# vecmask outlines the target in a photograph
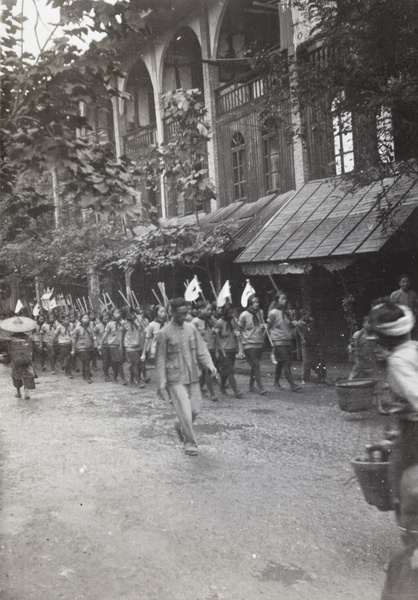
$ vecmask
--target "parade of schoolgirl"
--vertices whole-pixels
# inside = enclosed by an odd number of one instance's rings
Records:
[[[294,403],[316,385],[331,386],[342,414],[367,413],[386,416],[391,420],[379,440],[372,440],[352,463],[367,502],[383,511],[394,511],[399,525],[404,532],[406,553],[416,545],[418,446],[416,442],[416,416],[418,412],[418,342],[414,341],[416,334],[417,295],[411,288],[410,275],[402,274],[399,280],[400,288],[386,297],[374,300],[368,314],[364,316],[362,328],[353,333],[348,346],[344,376],[330,382],[317,324],[308,308],[293,309],[284,290],[277,289],[265,299],[261,299],[248,278],[241,295],[239,307],[231,303],[231,283],[227,280],[212,302],[205,297],[198,277],[186,282],[184,296],[169,300],[163,282],[153,294],[158,303],[151,306],[140,305],[134,292],[120,294],[121,302],[104,293],[96,313],[90,298],[65,299],[48,290],[43,303],[26,307],[19,301],[14,315],[1,321],[0,327],[9,351],[3,355],[3,362],[10,362],[11,381],[17,401],[29,402],[43,398],[36,385],[47,374],[57,378],[79,378],[87,385],[100,381],[135,388],[139,403],[145,388],[151,388],[161,400],[172,406],[174,430],[186,456],[198,457],[199,444],[194,425],[206,402],[221,404],[232,397],[238,405],[254,394],[277,403],[285,393],[294,393]],[[389,569],[383,599],[395,597],[387,590],[415,586],[417,574],[412,570],[406,584],[401,577],[398,562]],[[273,378],[267,383],[260,367],[268,361]],[[381,481],[376,480],[375,469],[384,468],[380,473]],[[395,560],[404,564],[404,554],[400,553]],[[245,377],[235,374],[238,360],[240,374],[245,373]],[[273,298],[263,311],[260,305]],[[111,394],[118,395],[118,388],[114,387]]]

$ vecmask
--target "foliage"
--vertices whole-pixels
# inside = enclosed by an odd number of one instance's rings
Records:
[[[28,237],[35,237],[50,228],[53,224],[52,213],[54,209],[52,197],[52,188],[50,179],[47,175],[35,177],[27,175],[20,177],[15,186],[13,195],[5,194],[0,201],[0,212],[3,218],[0,227],[0,241],[7,242],[12,240],[17,236],[25,233]]]
[[[207,208],[209,201],[215,197],[213,184],[209,179],[205,165],[207,161],[207,142],[211,136],[210,126],[206,119],[207,110],[204,105],[201,91],[197,89],[186,90],[178,89],[164,95],[163,99],[165,110],[166,122],[171,129],[173,133],[168,142],[153,148],[151,154],[142,161],[142,169],[149,188],[157,189],[161,174],[165,176],[168,185],[173,184],[175,189],[183,198],[186,208],[186,212],[195,212]]]
[[[113,6],[102,0],[75,0],[53,1],[52,6],[61,6],[61,23],[55,27],[48,42],[41,48],[37,58],[23,51],[20,42],[24,18],[17,13],[16,0],[9,0],[2,5],[3,36],[1,48],[0,173],[0,188],[3,198],[7,195],[9,204],[17,203],[16,185],[23,174],[32,172],[39,174],[55,171],[61,180],[68,183],[68,190],[77,198],[83,198],[83,206],[92,206],[101,210],[121,212],[136,212],[139,199],[136,183],[140,174],[131,161],[117,161],[112,143],[98,143],[89,133],[90,129],[87,118],[80,113],[80,105],[107,105],[113,97],[121,94],[112,84],[116,76],[124,76],[117,59],[117,40],[131,32],[147,34],[146,18],[148,11],[134,10],[128,2],[119,2]],[[108,34],[108,38],[99,43],[92,42],[88,51],[82,51],[74,40],[82,39],[88,30]],[[87,26],[77,26],[88,14]]]
[[[294,110],[300,109],[305,118],[309,111],[315,116],[310,126],[318,137],[330,129],[331,103],[335,99],[335,112],[339,114],[352,113],[355,129],[355,168],[348,176],[355,186],[361,186],[377,180],[406,173],[417,176],[418,142],[418,29],[418,3],[414,0],[298,0],[294,0],[293,7],[300,10],[299,31],[309,31],[309,40],[288,56],[279,52],[257,51],[253,57],[253,66],[263,72],[268,93],[264,96],[262,112],[277,120],[285,118],[289,100]],[[382,111],[392,120],[396,157],[394,161],[393,143],[390,137],[377,133],[378,118]],[[306,136],[303,128],[288,130],[293,135]],[[315,61],[309,52],[317,50]]]
[[[51,244],[45,250],[45,261],[53,267],[57,277],[63,279],[84,277],[91,267],[99,273],[110,269],[116,259],[120,256],[121,250],[128,242],[124,228],[117,218],[112,221],[101,222],[94,224],[87,224],[80,228],[76,226],[57,229],[53,232]]]
[[[20,234],[12,241],[4,245],[0,251],[0,267],[4,275],[3,280],[7,281],[17,276],[23,281],[37,276],[47,282],[53,282],[56,288],[70,283],[74,280],[85,279],[88,270],[92,268],[98,273],[111,269],[113,264],[120,256],[121,250],[128,242],[125,230],[118,219],[111,221],[95,223],[87,223],[82,226],[75,225],[54,229],[36,237],[28,237],[25,232]]]
[[[212,256],[222,253],[226,244],[231,239],[231,235],[237,227],[228,221],[217,226],[210,235],[206,236],[198,225],[173,224],[159,227],[154,229],[131,242],[122,259],[118,261],[118,265],[127,268],[140,264],[148,271],[168,266],[182,265],[189,266],[195,264],[205,256]]]

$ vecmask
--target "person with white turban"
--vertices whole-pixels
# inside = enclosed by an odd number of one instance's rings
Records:
[[[404,550],[392,557],[388,568],[386,581],[381,600],[404,600],[417,597],[418,571],[418,357],[418,342],[410,339],[415,323],[414,313],[409,307],[388,301],[374,307],[370,312],[369,318],[373,331],[377,334],[380,344],[388,350],[387,368],[388,380],[394,399],[393,412],[398,414],[399,433],[391,454],[390,465],[390,477],[393,505],[405,545]]]
[[[387,364],[388,381],[399,409],[403,411],[416,412],[418,418],[418,342],[411,340],[411,332],[415,324],[415,318],[412,310],[406,306],[400,305],[390,302],[385,302],[374,307],[371,311],[369,316],[372,329],[377,335],[381,345],[390,351]]]

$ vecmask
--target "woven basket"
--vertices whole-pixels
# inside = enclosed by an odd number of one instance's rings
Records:
[[[373,405],[373,389],[376,384],[376,380],[360,379],[347,381],[343,381],[336,383],[336,387],[340,409],[346,412],[358,412],[370,410]]]
[[[354,458],[351,462],[364,496],[367,503],[376,507],[381,511],[387,511],[394,510],[392,501],[389,474],[389,462],[365,462],[358,458]]]
[[[10,344],[10,355],[12,363],[19,366],[30,364],[32,360],[33,344],[31,340],[12,340]]]

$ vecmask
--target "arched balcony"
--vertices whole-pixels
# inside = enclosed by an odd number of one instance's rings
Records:
[[[225,11],[220,28],[217,47],[217,60],[219,80],[220,85],[216,91],[216,108],[218,116],[227,113],[261,97],[265,92],[265,85],[260,75],[252,71],[249,56],[257,49],[279,47],[280,43],[280,30],[279,15],[277,4],[264,0],[230,0]]]
[[[126,92],[130,94],[130,99],[125,101],[124,110],[122,121],[122,129],[124,133],[124,153],[129,156],[139,156],[152,145],[157,143],[156,117],[153,87],[149,73],[143,61],[139,61],[134,66],[129,74],[126,87]]]
[[[194,32],[189,27],[182,27],[172,38],[167,48],[163,66],[163,71],[162,90],[163,94],[180,88],[186,89],[199,89],[203,91],[203,83],[202,56],[200,44]],[[175,132],[173,124],[170,120],[165,120],[164,127],[164,139],[169,140]]]

